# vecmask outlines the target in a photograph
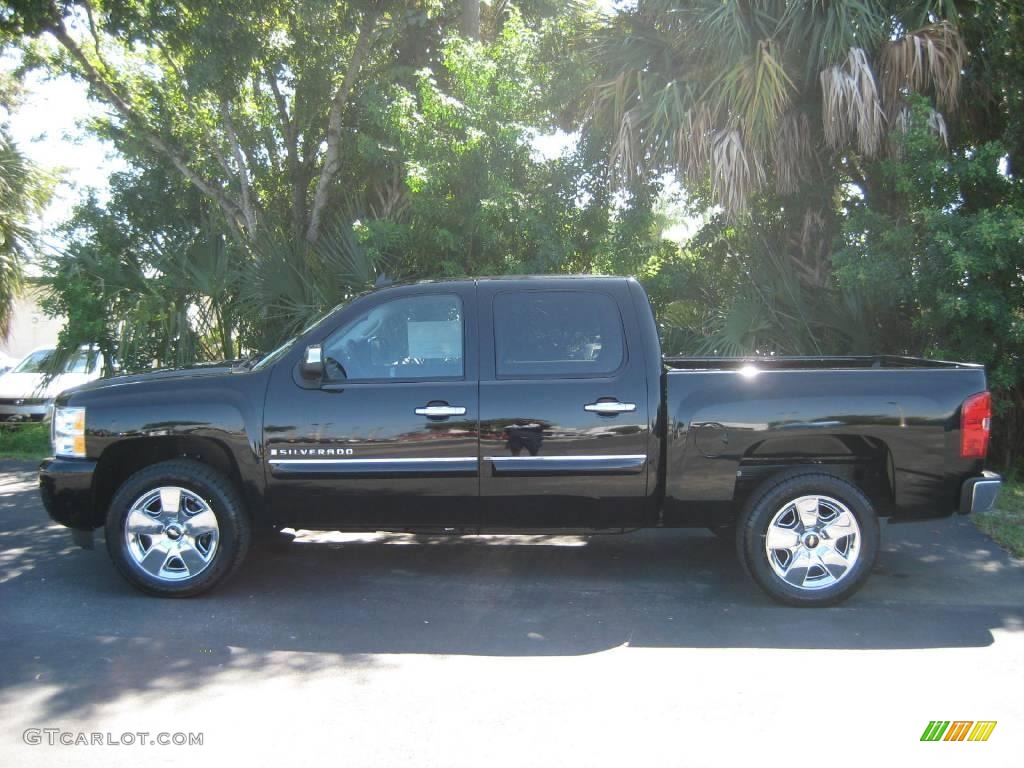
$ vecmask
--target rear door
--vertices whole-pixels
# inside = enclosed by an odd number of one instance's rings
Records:
[[[626,280],[567,280],[482,282],[479,287],[481,349],[480,372],[481,519],[484,525],[499,527],[599,527],[649,524],[647,450],[650,424],[642,349],[628,340],[640,338]]]

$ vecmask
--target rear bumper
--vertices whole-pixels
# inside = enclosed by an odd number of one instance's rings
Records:
[[[93,478],[97,462],[90,459],[47,458],[39,467],[39,481],[41,498],[48,514],[55,521],[71,528],[90,531],[96,527],[92,492]]]
[[[960,515],[989,511],[993,507],[1002,483],[1002,477],[994,472],[984,471],[981,476],[969,478],[962,484],[959,508]]]

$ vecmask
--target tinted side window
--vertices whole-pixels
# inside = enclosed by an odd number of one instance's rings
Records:
[[[625,357],[621,316],[614,300],[603,293],[583,291],[509,291],[496,295],[494,301],[494,320],[496,371],[498,377],[553,376],[599,376],[611,373],[620,367]]]
[[[385,379],[428,379],[462,377],[464,373],[463,352],[463,314],[461,300],[453,294],[405,297],[382,303],[366,311],[336,331],[324,344],[324,360],[328,379],[345,378],[350,381]]]

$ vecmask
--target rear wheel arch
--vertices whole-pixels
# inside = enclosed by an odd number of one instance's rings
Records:
[[[744,453],[739,462],[733,496],[732,519],[715,521],[717,525],[733,524],[742,514],[751,497],[767,484],[798,474],[818,472],[835,476],[854,485],[868,497],[879,516],[892,515],[895,498],[895,479],[892,453],[888,444],[882,439],[871,437],[835,435],[821,435],[818,439],[827,441],[836,448],[827,458],[815,458],[798,455],[789,449],[794,442],[803,438],[768,438],[751,445]]]

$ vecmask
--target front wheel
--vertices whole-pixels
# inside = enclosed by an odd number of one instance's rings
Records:
[[[783,603],[800,606],[821,606],[835,604],[853,595],[866,581],[877,558],[880,536],[877,516],[868,498],[854,485],[836,476],[819,473],[805,473],[782,479],[752,497],[744,513],[737,543],[741,560],[752,577],[770,596]]]
[[[181,459],[158,463],[133,474],[120,488],[111,503],[106,524],[106,541],[109,554],[121,574],[138,589],[153,595],[171,597],[188,597],[207,591],[236,570],[244,558],[250,539],[250,525],[237,492],[228,479],[214,469],[197,461]]]

